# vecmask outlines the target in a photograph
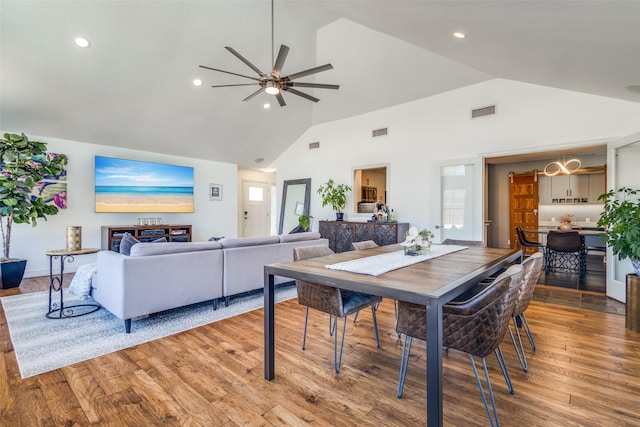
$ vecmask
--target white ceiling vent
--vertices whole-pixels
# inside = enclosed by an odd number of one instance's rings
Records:
[[[320,147],[320,142],[318,141],[319,142],[315,142],[309,143],[309,149],[316,149]]]
[[[385,128],[376,129],[372,131],[372,137],[377,137],[381,136],[388,135],[388,128],[385,127]]]
[[[492,106],[488,106],[471,110],[471,118],[476,118],[496,114],[496,106],[494,105],[490,105]]]

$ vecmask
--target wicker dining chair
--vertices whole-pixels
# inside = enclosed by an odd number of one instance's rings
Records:
[[[510,267],[492,283],[480,285],[477,293],[472,293],[469,299],[450,302],[443,306],[443,345],[448,348],[468,353],[478,387],[491,425],[499,425],[497,411],[485,359],[492,351],[496,356],[500,367],[510,392],[514,392],[500,345],[507,331],[515,303],[514,290],[522,279],[522,266],[518,264]],[[404,338],[398,390],[398,398],[402,397],[413,336],[426,341],[426,311],[425,306],[399,301],[397,332],[404,334]],[[487,400],[475,363],[474,356],[481,357],[487,387],[493,411],[490,411]]]
[[[544,256],[541,252],[537,252],[524,260],[522,264],[523,272],[521,283],[516,289],[514,311],[512,316],[517,338],[517,343],[510,326],[508,330],[516,351],[517,356],[524,371],[528,372],[528,365],[519,329],[524,329],[532,349],[535,353],[536,347],[525,314],[525,312],[529,305],[534,293],[535,287],[543,267]]]
[[[376,306],[382,299],[381,297],[342,289],[301,280],[296,280],[297,295],[299,304],[306,306],[302,350],[305,350],[309,307],[329,314],[329,334],[334,337],[334,370],[338,374],[341,366],[346,326],[347,316],[367,307],[371,307],[377,347],[380,348],[376,314]],[[296,261],[329,255],[334,253],[331,249],[323,245],[294,248],[294,260]],[[344,318],[339,355],[337,349],[337,321],[339,317]]]

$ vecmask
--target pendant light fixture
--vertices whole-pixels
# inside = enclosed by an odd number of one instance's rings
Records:
[[[551,162],[545,166],[543,173],[547,176],[555,176],[559,174],[569,175],[575,173],[580,169],[581,165],[581,161],[575,158],[567,161],[560,162],[560,161]]]

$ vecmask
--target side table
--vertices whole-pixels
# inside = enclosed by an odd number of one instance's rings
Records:
[[[74,256],[97,253],[101,250],[97,248],[83,248],[85,249],[73,250],[60,249],[47,251],[46,254],[49,258],[50,273],[49,304],[49,309],[46,317],[52,319],[70,318],[85,315],[96,311],[101,308],[98,304],[78,304],[65,306],[63,299],[63,286],[64,262],[74,262]],[[60,266],[58,275],[54,275],[53,268],[53,259],[60,259]],[[59,303],[53,300],[53,292],[59,292]]]

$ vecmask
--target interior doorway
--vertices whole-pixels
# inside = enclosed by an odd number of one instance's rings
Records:
[[[271,221],[271,197],[270,192],[271,186],[269,183],[248,181],[243,180],[242,187],[242,237],[257,237],[270,235]]]

